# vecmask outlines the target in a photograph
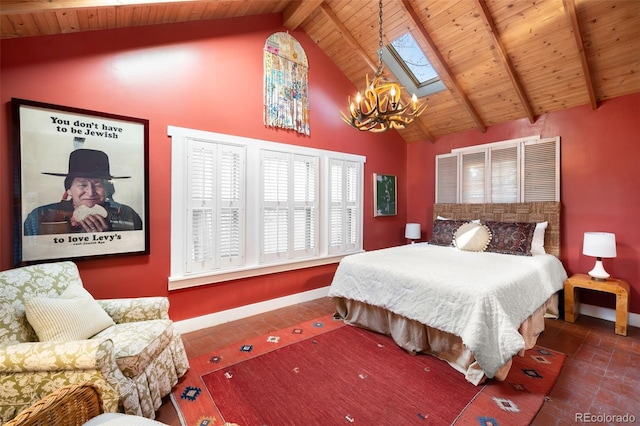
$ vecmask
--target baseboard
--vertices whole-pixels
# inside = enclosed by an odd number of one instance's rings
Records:
[[[283,297],[257,303],[219,312],[175,322],[174,325],[178,331],[182,334],[240,319],[281,308],[321,298],[328,296],[329,286],[312,290]],[[580,306],[580,314],[610,321],[615,322],[615,310],[582,303]],[[628,321],[628,325],[636,327],[640,327],[640,314],[629,313]]]
[[[232,309],[218,312],[184,320],[174,322],[175,328],[182,334],[218,325],[285,307],[325,297],[328,295],[329,288],[328,286],[304,292],[269,300]]]
[[[614,309],[600,307],[598,306],[581,303],[580,306],[579,313],[582,315],[593,317],[613,322],[615,322],[616,313]],[[630,313],[628,315],[628,325],[636,327],[640,327],[640,314]]]

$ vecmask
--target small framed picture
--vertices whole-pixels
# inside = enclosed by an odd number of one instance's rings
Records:
[[[149,120],[13,98],[12,103],[12,117],[14,148],[14,191],[16,203],[14,211],[14,261],[15,265],[33,262],[123,254],[149,254],[148,183],[148,150]]]
[[[373,178],[374,176],[374,217],[383,216],[392,216],[397,214],[397,180],[395,175],[387,175],[374,173]]]

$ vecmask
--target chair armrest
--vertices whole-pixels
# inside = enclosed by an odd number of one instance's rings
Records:
[[[91,419],[98,416],[104,412],[100,390],[96,385],[88,382],[77,384],[65,385],[48,394],[28,408],[19,413],[15,418],[7,422],[4,426],[44,425],[59,424],[84,424]]]
[[[169,302],[167,297],[140,297],[138,298],[109,299],[97,300],[100,305],[116,323],[120,323],[141,321],[159,319],[169,319],[168,310],[169,312]]]
[[[113,368],[110,364],[115,362],[113,354],[114,349],[112,340],[78,340],[80,341],[57,342],[34,342],[0,345],[0,373],[13,373],[76,370],[94,369],[99,370],[112,370]]]
[[[14,417],[16,413],[30,406],[36,399],[41,398],[62,386],[80,382],[90,381],[99,387],[102,394],[105,410],[116,412],[123,403],[128,409],[132,399],[137,400],[138,396],[135,382],[128,380],[119,369],[116,363],[113,342],[108,339],[61,342],[35,342],[0,345],[0,424]]]

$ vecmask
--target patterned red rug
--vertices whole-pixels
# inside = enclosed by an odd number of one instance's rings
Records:
[[[363,425],[431,424],[436,425],[527,425],[532,421],[558,377],[565,358],[564,354],[538,347],[515,359],[511,370],[505,382],[490,381],[483,386],[474,386],[465,380],[464,376],[439,359],[426,355],[412,356],[397,346],[391,338],[345,324],[327,316],[261,337],[249,340],[191,360],[191,369],[176,387],[171,395],[185,426],[218,426],[230,421],[242,426],[261,425],[342,425],[351,423]]]

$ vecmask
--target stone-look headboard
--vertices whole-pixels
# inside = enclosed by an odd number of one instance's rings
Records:
[[[464,204],[450,204],[438,203],[434,204],[433,219],[439,216],[451,219],[464,220],[471,220],[475,219],[508,222],[539,222],[548,221],[548,226],[546,230],[544,246],[547,253],[560,257],[560,220],[561,202],[530,202],[528,203]]]

